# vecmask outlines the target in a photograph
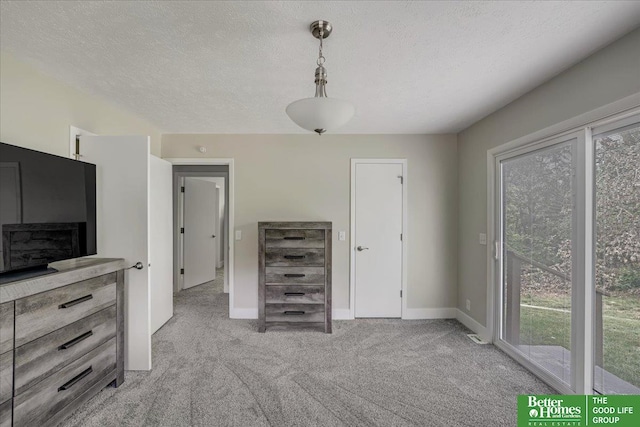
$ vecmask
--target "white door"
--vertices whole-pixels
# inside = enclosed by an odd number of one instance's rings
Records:
[[[173,316],[173,210],[172,187],[172,164],[151,154],[150,159],[150,209],[149,262],[151,266],[149,270],[150,280],[151,334],[153,334]]]
[[[150,296],[149,267],[149,182],[150,142],[148,136],[80,136],[80,160],[96,164],[97,182],[97,256],[104,257],[124,258],[129,266],[141,261],[144,266],[142,270],[132,269],[125,270],[125,370],[151,370]]]
[[[195,178],[185,178],[184,205],[184,284],[183,288],[185,289],[214,280],[216,272],[216,259],[217,253],[216,248],[218,244],[216,227],[218,210],[218,197],[215,183],[207,180]]]
[[[355,317],[370,317],[397,318],[402,316],[402,243],[401,236],[403,228],[403,165],[398,163],[356,163],[355,168],[355,234],[354,250],[355,272]]]
[[[217,220],[218,228],[218,233],[216,238],[218,242],[217,268],[222,268],[224,265],[224,245],[225,237],[224,218],[225,200],[224,187],[221,188],[220,185],[217,185],[218,199],[218,216]],[[224,178],[223,180],[223,186],[224,184]]]

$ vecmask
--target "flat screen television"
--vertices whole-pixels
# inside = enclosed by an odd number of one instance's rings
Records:
[[[46,270],[49,263],[62,260],[96,254],[96,165],[90,164],[0,142],[0,223],[2,235],[2,243],[0,261],[0,280],[19,271]]]

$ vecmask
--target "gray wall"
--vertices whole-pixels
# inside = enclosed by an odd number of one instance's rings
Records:
[[[349,241],[338,241],[338,231],[346,231],[349,237],[350,203],[350,158],[408,158],[408,307],[417,309],[440,308],[456,308],[456,290],[457,164],[455,135],[217,135],[178,134],[162,136],[162,154],[164,158],[179,157],[235,158],[235,228],[242,231],[242,241],[235,241],[235,308],[257,308],[258,270],[258,221],[291,220],[325,220],[333,222],[333,305],[335,309],[349,309]],[[204,145],[208,152],[204,156],[196,149]]]
[[[458,308],[468,314],[482,325],[486,325],[486,267],[487,259],[486,247],[478,244],[478,234],[486,232],[487,224],[487,181],[486,158],[487,150],[561,122],[623,98],[640,93],[640,29],[637,29],[501,109],[472,125],[458,135],[459,224],[458,233]],[[465,309],[465,299],[471,299],[471,312]]]
[[[16,59],[9,53],[2,51],[0,57],[0,141],[66,157],[70,151],[70,125],[101,135],[149,135],[151,139],[151,153],[160,156],[160,130],[154,125],[143,119],[108,102],[85,93],[43,74],[31,66]]]

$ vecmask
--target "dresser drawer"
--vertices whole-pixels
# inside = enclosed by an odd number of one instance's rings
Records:
[[[325,267],[266,267],[266,284],[304,284],[325,285]]]
[[[266,266],[324,266],[324,257],[325,249],[295,248],[268,248],[266,252],[265,262]]]
[[[15,393],[19,394],[69,363],[112,338],[116,336],[116,306],[114,305],[35,340],[17,348],[15,352]]]
[[[325,318],[325,307],[321,304],[266,304],[265,306],[266,322],[324,322]]]
[[[324,230],[287,229],[265,229],[266,248],[324,248]]]
[[[8,400],[5,402],[0,404],[0,427],[11,427],[12,423],[12,410],[13,404],[12,400]]]
[[[114,304],[116,300],[116,272],[17,300],[15,308],[15,346],[17,347],[99,311]]]
[[[0,304],[0,354],[4,353],[13,349],[14,327],[14,302],[12,301],[6,303]]]
[[[268,304],[278,303],[311,304],[324,304],[325,300],[325,295],[324,286],[310,285],[306,285],[302,286],[298,285],[272,285],[266,287],[266,297],[265,302]]]
[[[13,352],[9,351],[0,355],[0,404],[11,398],[13,394]]]
[[[116,338],[113,338],[40,382],[14,398],[14,427],[42,425],[52,416],[86,391],[93,385],[107,375],[116,370]]]

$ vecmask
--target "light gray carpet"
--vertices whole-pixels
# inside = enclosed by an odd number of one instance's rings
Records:
[[[106,388],[67,420],[65,426],[341,426],[516,426],[516,395],[529,393],[544,394],[554,392],[493,346],[475,344],[465,336],[469,331],[455,320],[416,321],[382,320],[334,321],[334,333],[330,335],[318,332],[272,331],[262,334],[256,332],[256,321],[228,319],[228,296],[223,294],[220,280],[181,292],[175,300],[175,316],[153,336],[153,370],[149,372],[127,372],[125,383],[118,389]]]

